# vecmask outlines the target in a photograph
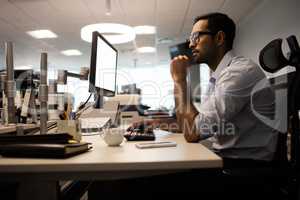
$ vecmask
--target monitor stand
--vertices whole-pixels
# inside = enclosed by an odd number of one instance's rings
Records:
[[[94,106],[95,109],[99,109],[103,108],[104,102],[104,95],[100,93],[98,93],[94,94],[95,103]]]

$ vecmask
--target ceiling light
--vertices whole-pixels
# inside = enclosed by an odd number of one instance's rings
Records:
[[[29,31],[26,33],[33,37],[38,39],[51,38],[57,38],[57,35],[51,31],[49,30],[36,30],[32,31]]]
[[[136,34],[155,34],[156,32],[156,27],[154,26],[145,25],[141,26],[135,26],[134,29]]]
[[[19,65],[21,66],[16,66],[15,69],[18,70],[29,70],[33,68],[33,66],[31,65]]]
[[[154,47],[141,47],[136,50],[140,53],[152,53],[156,52],[156,48]]]
[[[68,56],[78,56],[83,54],[78,50],[74,49],[71,49],[67,50],[61,51],[62,54]]]
[[[92,32],[97,31],[100,33],[102,33],[105,38],[112,44],[117,44],[126,43],[134,40],[136,35],[133,28],[127,25],[122,24],[108,23],[100,23],[98,24],[93,24],[85,26],[81,29],[81,36],[82,40],[89,42],[93,41],[92,40]],[[109,34],[104,34],[107,33]]]

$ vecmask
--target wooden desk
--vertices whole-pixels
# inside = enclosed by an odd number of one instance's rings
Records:
[[[93,180],[114,179],[146,176],[190,169],[209,168],[222,168],[222,159],[202,145],[198,143],[187,143],[184,139],[182,134],[169,134],[166,132],[156,131],[157,140],[161,140],[176,141],[178,145],[175,147],[148,149],[137,149],[134,142],[123,142],[120,147],[108,147],[99,135],[93,136],[84,136],[83,141],[93,142],[93,150],[67,159],[40,159],[18,158],[0,158],[0,179],[4,181],[17,181],[21,183],[18,193],[18,199],[38,199],[42,197],[44,199],[57,199],[57,184],[59,180]]]

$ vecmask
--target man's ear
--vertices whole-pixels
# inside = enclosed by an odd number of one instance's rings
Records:
[[[226,36],[224,32],[222,31],[218,31],[216,35],[215,36],[216,44],[219,46],[225,45],[225,38]]]

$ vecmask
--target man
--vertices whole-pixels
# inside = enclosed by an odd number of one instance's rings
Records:
[[[193,58],[198,63],[206,63],[213,72],[210,81],[210,91],[198,110],[194,106],[187,94],[187,84],[186,79],[189,66],[189,58],[183,55],[174,58],[171,63],[171,74],[174,81],[174,91],[176,110],[177,123],[187,142],[198,142],[203,139],[210,138],[213,142],[213,148],[220,156],[224,158],[224,166],[229,159],[231,161],[237,159],[245,161],[248,165],[248,161],[271,161],[274,156],[277,140],[277,135],[273,129],[264,123],[261,116],[257,110],[263,111],[266,118],[272,118],[274,113],[273,108],[274,95],[272,90],[267,87],[266,77],[262,70],[255,63],[250,60],[240,56],[235,56],[232,50],[235,33],[235,24],[227,15],[219,13],[212,13],[206,15],[200,16],[195,19],[190,38],[190,47],[193,53]],[[256,95],[251,94],[255,91],[256,86],[263,83],[265,89]],[[147,124],[155,124],[160,123],[163,121],[152,121]]]
[[[206,63],[213,72],[210,81],[212,85],[212,91],[200,107],[199,111],[194,107],[192,103],[187,101],[187,95],[186,77],[188,65],[188,58],[185,56],[180,56],[174,59],[171,64],[171,72],[175,87],[175,99],[177,107],[177,120],[188,142],[197,142],[203,138],[212,136],[214,140],[213,147],[223,158],[233,158],[271,161],[274,156],[277,140],[277,135],[273,129],[265,124],[260,118],[255,115],[254,108],[258,108],[261,110],[269,110],[268,117],[271,118],[274,98],[274,94],[270,88],[263,90],[262,94],[254,96],[252,94],[255,88],[261,81],[266,79],[265,75],[261,69],[254,63],[250,60],[243,57],[235,56],[232,50],[235,33],[235,23],[227,16],[220,13],[214,13],[198,17],[195,20],[190,39],[190,48],[192,49],[194,58],[197,63]]]
[[[171,130],[179,128],[188,142],[198,142],[203,139],[209,138],[213,139],[213,148],[223,159],[225,168],[229,167],[244,166],[248,167],[266,164],[273,159],[276,144],[277,136],[261,119],[272,118],[273,92],[269,87],[265,88],[265,75],[257,65],[248,59],[241,57],[234,56],[232,49],[235,32],[235,24],[228,16],[220,13],[214,13],[197,17],[193,26],[190,39],[190,47],[193,51],[193,56],[197,63],[206,63],[213,72],[207,97],[203,101],[197,111],[187,93],[187,84],[186,79],[189,66],[189,59],[184,55],[176,57],[171,63],[171,74],[174,81],[174,92],[176,108],[176,123],[172,120],[152,120],[134,123],[129,129],[139,126],[143,123],[150,126],[159,126],[164,129]],[[257,193],[262,198],[270,197],[274,192],[268,193],[263,197],[264,187],[255,188],[254,192],[248,192],[252,185],[242,185],[234,179],[230,180],[220,175],[219,171],[211,170],[196,169],[179,173],[127,180],[120,188],[124,190],[122,197],[134,188],[134,194],[139,198],[153,199],[158,197],[165,198],[199,198],[220,199],[226,196],[232,199],[252,199],[257,198]],[[255,93],[257,85],[265,89]],[[129,192],[129,198],[134,197],[133,193]]]

